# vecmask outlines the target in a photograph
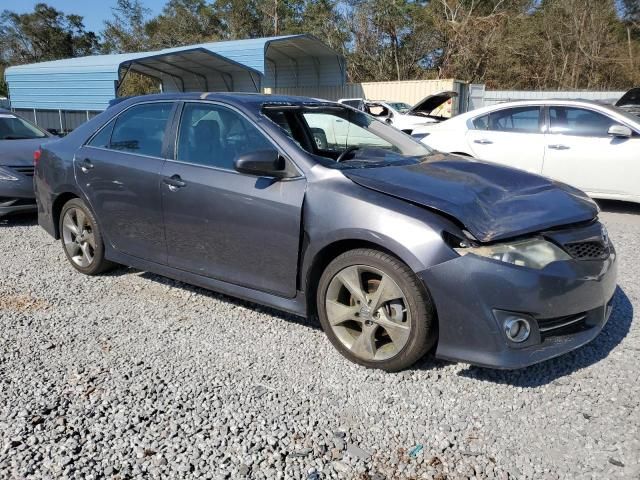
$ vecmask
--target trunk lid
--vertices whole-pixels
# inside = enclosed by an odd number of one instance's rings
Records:
[[[43,138],[6,140],[0,140],[0,166],[32,166],[34,162],[33,152],[38,149],[40,145],[44,144],[56,139],[56,137],[47,137]]]

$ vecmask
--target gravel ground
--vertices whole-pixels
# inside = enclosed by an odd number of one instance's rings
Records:
[[[124,267],[102,277],[89,278],[76,273],[65,259],[61,247],[40,229],[32,218],[13,219],[0,225],[0,478],[275,478],[310,479],[323,478],[368,479],[443,478],[640,478],[640,327],[637,323],[640,306],[640,207],[609,203],[602,215],[620,254],[620,275],[613,316],[600,336],[588,346],[557,359],[521,371],[503,372],[425,359],[412,370],[394,374],[364,369],[345,361],[330,345],[316,323]]]

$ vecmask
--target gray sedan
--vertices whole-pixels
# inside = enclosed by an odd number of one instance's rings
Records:
[[[330,340],[346,358],[366,366],[393,371],[409,367],[433,347],[437,357],[500,368],[519,368],[565,353],[594,339],[608,319],[616,283],[616,252],[599,220],[597,206],[582,192],[551,180],[514,169],[438,153],[369,115],[339,104],[298,97],[206,93],[147,96],[120,101],[61,140],[44,146],[36,170],[39,224],[60,241],[71,266],[92,276],[120,263],[305,316],[317,316]]]
[[[52,136],[24,119],[7,110],[0,109],[0,218],[4,215],[21,212],[36,212],[36,205],[33,185],[34,153],[42,143],[51,140]]]

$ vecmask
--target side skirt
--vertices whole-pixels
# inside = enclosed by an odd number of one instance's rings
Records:
[[[127,255],[117,251],[109,247],[106,256],[111,261],[141,270],[150,272],[213,291],[288,312],[303,317],[307,317],[305,293],[298,290],[294,298],[286,298],[257,290],[233,284],[177,269]]]

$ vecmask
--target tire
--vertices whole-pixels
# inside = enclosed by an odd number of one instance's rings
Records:
[[[114,267],[113,263],[105,259],[105,252],[104,243],[100,229],[94,215],[82,200],[75,198],[70,200],[63,206],[59,220],[59,227],[61,243],[66,256],[73,267],[80,272],[87,275],[96,275]]]
[[[426,354],[435,343],[437,323],[434,309],[430,296],[417,277],[404,263],[389,254],[371,249],[356,249],[344,253],[337,257],[327,266],[320,279],[316,298],[318,315],[323,329],[336,349],[348,359],[365,367],[382,369],[388,371],[398,371],[409,367]]]

